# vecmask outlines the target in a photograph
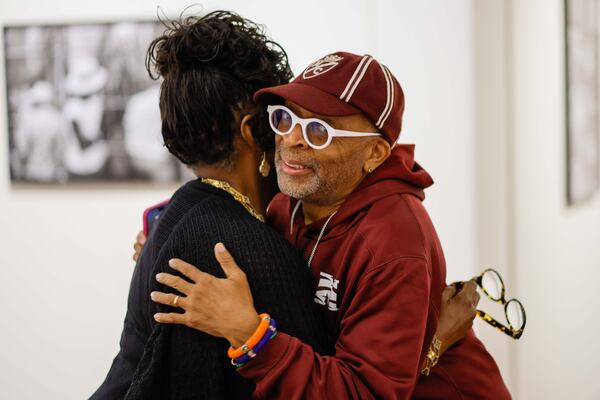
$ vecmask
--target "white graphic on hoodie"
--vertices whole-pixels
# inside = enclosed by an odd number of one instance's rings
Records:
[[[337,304],[337,294],[335,290],[338,288],[339,280],[335,279],[332,275],[322,272],[319,273],[321,277],[316,291],[314,301],[320,305],[327,306],[330,311],[338,311]]]

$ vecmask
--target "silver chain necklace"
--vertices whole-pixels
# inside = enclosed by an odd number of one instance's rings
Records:
[[[308,260],[308,268],[311,269],[311,264],[315,254],[320,241],[323,235],[328,224],[333,217],[337,212],[337,210],[331,214],[328,218],[324,224],[316,241],[315,245],[312,250]],[[293,223],[297,212],[302,201],[298,201],[294,209],[291,217],[290,226],[290,237],[293,233]]]

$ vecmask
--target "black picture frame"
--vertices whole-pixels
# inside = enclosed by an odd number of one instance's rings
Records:
[[[160,114],[158,106],[159,81],[151,80],[145,68],[146,52],[151,41],[165,30],[160,21],[140,20],[121,20],[78,23],[3,25],[3,36],[10,175],[12,184],[42,185],[129,182],[173,183],[189,177],[188,172],[163,146],[160,131]]]

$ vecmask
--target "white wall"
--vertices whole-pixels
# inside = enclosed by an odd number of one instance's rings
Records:
[[[597,289],[600,276],[600,192],[588,202],[569,208],[566,204],[565,65],[563,0],[493,0],[477,2],[476,36],[481,39],[477,46],[478,83],[477,102],[478,198],[479,261],[504,261],[509,296],[518,296],[525,306],[528,318],[526,332],[518,343],[511,344],[497,336],[490,339],[495,349],[510,349],[503,355],[515,399],[600,399],[600,344],[596,338],[600,325],[597,317],[600,304]]]
[[[127,185],[68,188],[12,188],[8,176],[6,114],[0,111],[0,280],[3,284],[0,299],[6,317],[0,319],[0,399],[81,399],[89,395],[102,380],[117,350],[129,281],[133,264],[130,260],[132,240],[140,227],[140,212],[147,206],[168,196],[173,188],[131,187]],[[271,33],[288,51],[295,71],[328,52],[339,50],[370,53],[387,63],[405,88],[407,103],[403,141],[417,143],[417,157],[436,179],[436,185],[428,193],[427,205],[437,226],[447,254],[450,280],[469,277],[475,272],[475,239],[474,134],[473,22],[471,2],[467,0],[393,1],[352,0],[322,1],[303,1],[301,6],[272,1],[240,1],[204,1],[206,9],[229,8],[258,22],[266,23]],[[152,18],[156,15],[155,4],[144,1],[107,1],[101,2],[5,0],[0,3],[0,23],[53,23],[134,18]],[[161,6],[170,15],[177,15],[189,2],[171,1]],[[5,110],[5,97],[0,95],[0,109]],[[4,93],[4,79],[0,79],[0,93]]]
[[[477,264],[480,269],[493,268],[501,274],[509,287],[510,293],[514,293],[514,280],[512,272],[512,212],[511,161],[508,136],[509,126],[507,119],[508,110],[507,33],[507,2],[503,0],[491,0],[474,2],[476,74],[476,92],[475,101],[476,113],[475,154],[476,158],[477,214]],[[515,354],[520,344],[505,336],[481,321],[477,319],[475,323],[479,335],[496,360],[509,387],[514,390],[517,378],[514,366]],[[484,295],[479,308],[498,317],[503,318],[502,313],[497,304],[487,301]]]
[[[595,198],[576,207],[567,208],[565,198],[566,178],[565,121],[564,18],[562,1],[531,0],[512,2],[510,15],[511,21],[512,72],[510,112],[512,116],[512,150],[514,162],[513,189],[515,194],[514,221],[515,277],[516,287],[528,309],[529,334],[525,337],[517,355],[518,389],[521,398],[560,399],[568,398],[587,399],[600,399],[600,343],[596,337],[600,324],[597,318],[600,302],[597,290],[600,279],[600,198],[597,193]]]

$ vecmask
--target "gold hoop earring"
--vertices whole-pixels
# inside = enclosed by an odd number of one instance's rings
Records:
[[[266,152],[263,152],[261,160],[259,167],[259,172],[263,177],[267,177],[269,175],[271,167],[269,163],[266,158]]]

